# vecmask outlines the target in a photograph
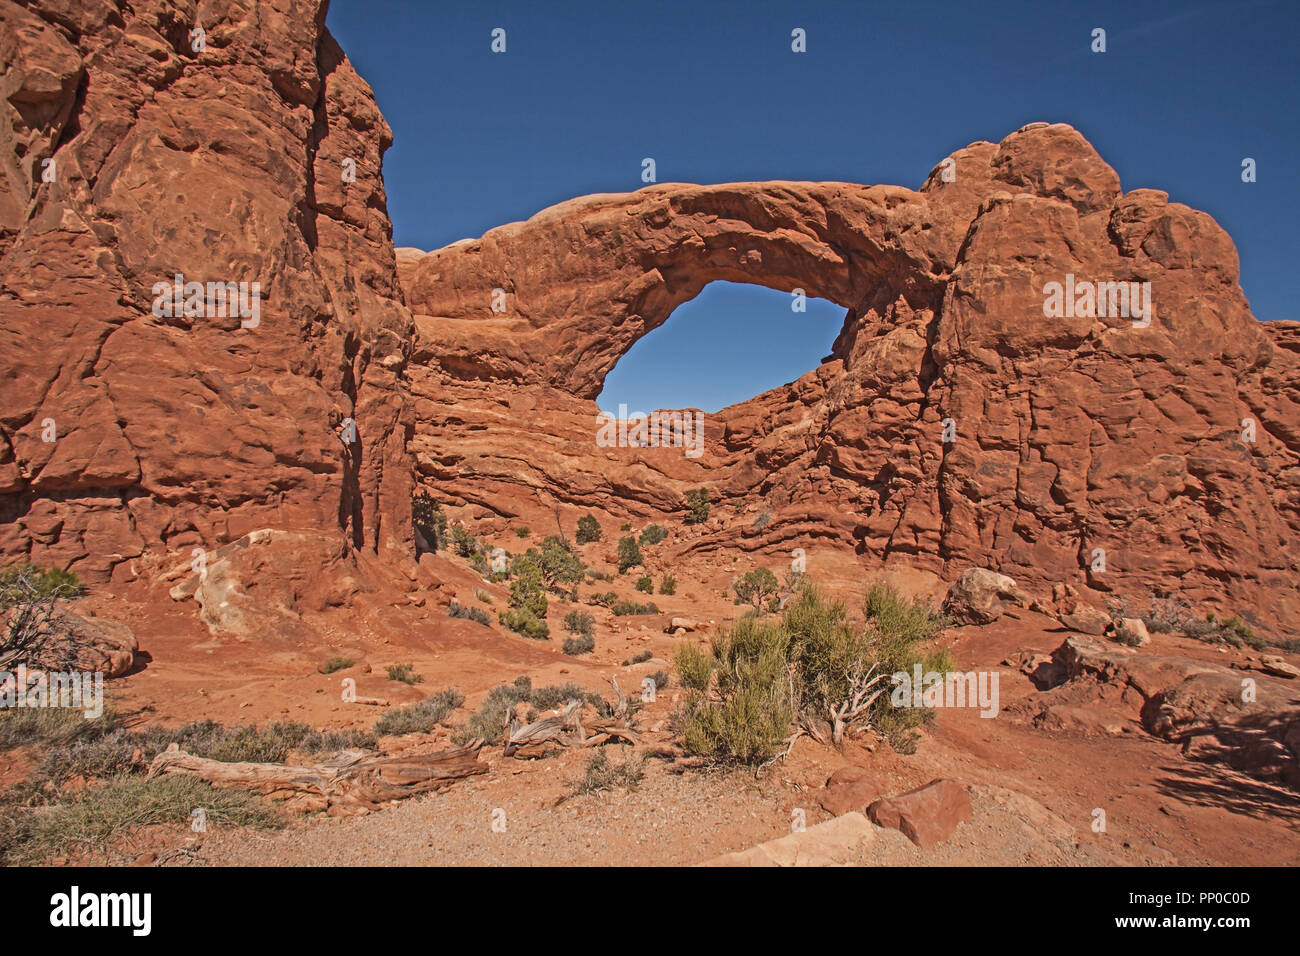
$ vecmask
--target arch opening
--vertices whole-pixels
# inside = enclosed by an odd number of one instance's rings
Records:
[[[796,380],[825,361],[845,322],[848,310],[828,300],[807,296],[799,300],[795,295],[754,284],[719,280],[708,283],[698,295],[677,307],[662,324],[639,339],[611,369],[596,400],[600,409],[618,416],[621,407],[628,412],[651,412],[657,409],[697,408],[707,413],[714,413]]]

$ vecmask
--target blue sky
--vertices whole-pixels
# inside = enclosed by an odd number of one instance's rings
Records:
[[[375,94],[395,134],[384,172],[397,244],[430,249],[515,221],[576,195],[639,189],[642,157],[655,157],[659,181],[705,183],[781,179],[892,183],[916,188],[944,155],[975,140],[996,140],[1030,121],[1067,122],[1081,130],[1119,173],[1124,188],[1153,187],[1214,216],[1238,244],[1245,292],[1258,318],[1300,318],[1293,281],[1300,256],[1300,190],[1294,164],[1300,153],[1300,81],[1295,44],[1300,31],[1300,3],[1290,0],[1231,3],[1035,2],[938,3],[618,2],[506,3],[333,0],[327,23]],[[602,408],[625,400],[632,408],[695,405],[711,410],[798,377],[827,354],[844,312],[828,305],[791,321],[788,295],[716,284],[636,345],[610,376]],[[738,369],[727,383],[718,375],[718,355],[731,354]],[[1107,29],[1107,53],[1089,52],[1092,28]],[[792,28],[807,30],[807,53],[790,52]],[[1258,182],[1241,183],[1242,158],[1257,160]],[[493,27],[506,29],[507,53],[489,49]]]

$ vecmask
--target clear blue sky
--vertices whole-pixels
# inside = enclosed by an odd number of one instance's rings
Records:
[[[1081,130],[1119,174],[1124,188],[1153,187],[1214,216],[1238,244],[1245,292],[1258,318],[1300,318],[1294,288],[1300,254],[1300,186],[1295,165],[1300,153],[1300,2],[1285,0],[1231,3],[1042,2],[709,2],[452,2],[333,0],[327,23],[375,93],[396,137],[384,170],[397,244],[430,249],[515,221],[576,195],[639,189],[642,157],[655,157],[659,182],[709,183],[777,179],[895,183],[916,189],[939,159],[974,140],[996,140],[1029,121],[1067,122]],[[715,284],[627,354],[611,376],[601,405],[717,407],[798,377],[827,353],[844,313],[829,306],[791,321],[787,295]],[[719,354],[735,357],[736,381],[719,382]],[[1107,29],[1107,53],[1088,51],[1093,27]],[[491,30],[507,30],[507,53],[490,53]],[[790,52],[792,28],[806,29],[808,52]],[[1258,182],[1241,183],[1242,158],[1257,160]]]

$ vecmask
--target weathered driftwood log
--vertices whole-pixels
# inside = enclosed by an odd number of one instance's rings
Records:
[[[430,754],[377,757],[349,751],[313,767],[265,763],[226,763],[185,753],[174,744],[153,760],[148,774],[179,773],[197,777],[217,787],[247,789],[287,803],[287,807],[303,812],[325,810],[334,815],[364,813],[383,804],[433,790],[441,789],[464,777],[488,772],[488,766],[477,759],[483,741],[476,741],[469,746]]]
[[[547,741],[570,747],[585,747],[596,746],[615,739],[634,744],[639,742],[632,725],[633,716],[630,712],[628,699],[621,690],[615,678],[609,678],[618,700],[610,717],[593,717],[584,722],[583,712],[587,702],[575,699],[569,701],[561,713],[543,718],[522,726],[512,713],[508,712],[508,727],[505,737],[504,755],[520,757],[534,755]]]

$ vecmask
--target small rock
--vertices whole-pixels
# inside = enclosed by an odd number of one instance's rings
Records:
[[[950,589],[942,605],[943,612],[956,623],[984,625],[992,623],[1005,612],[1005,600],[1019,600],[1020,596],[1015,582],[1012,578],[985,568],[968,568]]]
[[[1059,615],[1060,622],[1070,629],[1081,633],[1099,636],[1104,634],[1111,623],[1110,615],[1093,605],[1077,600],[1070,608]]]
[[[1272,675],[1290,679],[1300,678],[1300,669],[1281,658],[1276,656],[1270,656],[1262,659],[1260,666],[1263,671]]]
[[[1147,645],[1151,640],[1149,632],[1144,622],[1136,618],[1122,618],[1115,622],[1112,635],[1114,639],[1128,646],[1139,647]]]

